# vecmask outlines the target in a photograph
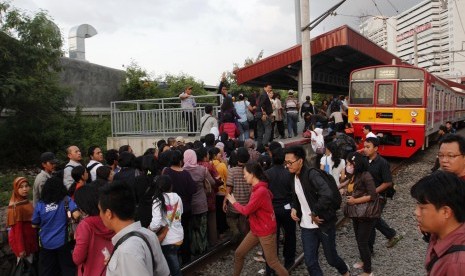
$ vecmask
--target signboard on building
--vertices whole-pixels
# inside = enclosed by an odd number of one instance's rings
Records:
[[[431,22],[429,22],[422,25],[416,27],[402,34],[397,36],[397,42],[398,42],[407,38],[414,35],[414,33],[420,33],[429,29],[433,27],[432,26]]]

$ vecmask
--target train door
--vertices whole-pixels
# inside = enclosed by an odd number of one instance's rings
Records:
[[[392,135],[393,125],[394,121],[395,107],[394,102],[396,90],[396,81],[381,81],[376,83],[375,84],[375,117],[373,129],[375,134],[383,133],[382,136],[387,138]],[[383,142],[384,138],[380,140]]]
[[[435,94],[435,89],[434,85],[432,85],[428,87],[427,92],[427,111],[426,109],[427,117],[427,131],[430,132],[434,127],[434,105],[436,93]]]

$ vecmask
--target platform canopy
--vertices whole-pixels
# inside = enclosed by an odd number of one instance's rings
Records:
[[[388,64],[392,64],[393,60],[398,64],[402,64],[401,60],[397,57],[363,36],[359,33],[345,25],[331,31],[316,37],[311,40],[312,86],[314,92],[324,93],[347,94],[350,72],[355,69],[368,66]],[[298,73],[301,68],[301,45],[296,45],[290,48],[263,59],[251,65],[238,69],[234,71],[239,85],[262,86],[266,83],[272,84],[274,88],[281,89],[292,89],[297,90],[298,86]]]

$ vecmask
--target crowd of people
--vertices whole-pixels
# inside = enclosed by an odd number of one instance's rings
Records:
[[[203,131],[204,125],[214,128],[211,110],[207,108],[201,127],[202,139],[190,142],[181,137],[158,140],[155,148],[148,148],[143,155],[136,157],[129,145],[103,152],[100,146],[89,146],[85,165],[79,146],[72,145],[65,149],[69,162],[62,166],[51,151],[40,155],[41,169],[32,186],[32,203],[28,199],[30,185],[25,177],[17,177],[13,183],[13,191],[8,209],[9,242],[19,261],[37,262],[40,275],[181,275],[182,266],[227,239],[237,245],[234,257],[233,275],[241,275],[245,257],[256,245],[260,245],[266,267],[266,275],[288,275],[288,270],[295,262],[297,236],[296,227],[300,225],[305,264],[310,275],[323,275],[319,262],[318,249],[321,244],[327,262],[341,275],[349,275],[356,270],[361,270],[361,276],[373,275],[371,258],[375,252],[376,230],[386,238],[386,247],[391,248],[403,238],[382,218],[388,197],[392,197],[395,192],[388,162],[378,154],[379,140],[368,125],[364,127],[366,133],[363,150],[357,151],[355,143],[344,131],[345,126],[339,99],[324,103],[331,107],[335,131],[324,137],[322,123],[313,104],[300,107],[291,92],[285,104],[289,134],[297,135],[293,118],[310,113],[308,128],[316,158],[314,162],[302,146],[285,147],[282,143],[271,141],[271,126],[275,125],[280,135],[284,133],[283,125],[277,120],[270,100],[271,86],[267,85],[254,105],[242,96],[235,103],[226,93],[221,108],[219,135]],[[463,233],[465,217],[465,138],[456,134],[447,134],[440,140],[438,158],[439,170],[421,180],[411,188],[411,195],[417,202],[415,213],[421,230],[429,244],[425,266],[430,275],[460,275],[463,269],[461,263],[465,258]],[[341,195],[347,196],[342,210],[352,221],[360,261],[350,267],[337,252],[336,235],[336,212],[341,206]],[[256,123],[255,142],[252,138],[249,117]],[[280,237],[283,236],[282,263],[279,257]]]

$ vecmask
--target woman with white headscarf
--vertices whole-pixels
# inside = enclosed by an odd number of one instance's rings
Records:
[[[320,160],[324,154],[325,150],[325,145],[323,133],[323,129],[319,128],[315,128],[311,133],[311,145],[314,152],[317,156],[316,157],[316,167],[319,168],[320,166]]]
[[[212,192],[212,186],[215,182],[213,178],[206,168],[197,164],[197,155],[193,150],[189,149],[184,152],[184,164],[183,169],[189,173],[194,181],[197,185],[197,191],[192,196],[191,209],[192,207],[192,215],[189,232],[191,244],[190,245],[191,255],[199,255],[205,252],[208,244],[207,231],[207,210],[208,212],[207,198],[206,194]]]

